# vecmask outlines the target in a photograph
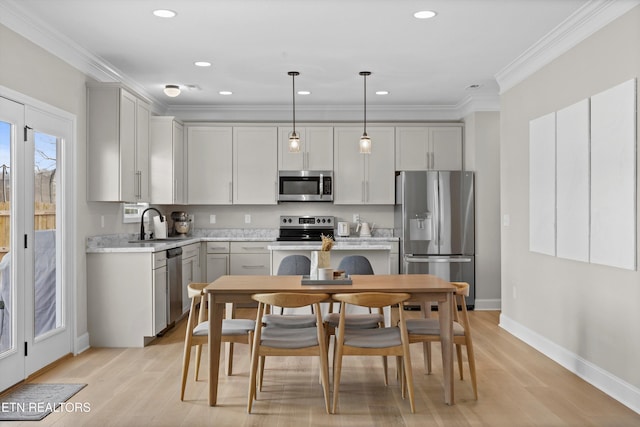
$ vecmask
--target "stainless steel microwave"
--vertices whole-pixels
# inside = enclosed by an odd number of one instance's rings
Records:
[[[324,201],[329,202],[333,201],[333,171],[279,171],[278,188],[278,201]]]

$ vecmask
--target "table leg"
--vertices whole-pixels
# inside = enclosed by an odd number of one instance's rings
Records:
[[[212,294],[209,294],[209,337],[208,341],[209,361],[209,406],[215,406],[217,402],[217,397],[219,373],[220,354],[221,346],[222,323],[224,308],[224,304],[214,304]]]
[[[442,356],[444,387],[444,393],[445,403],[449,405],[454,405],[453,362],[453,293],[447,293],[447,300],[439,302],[440,333],[442,352]]]

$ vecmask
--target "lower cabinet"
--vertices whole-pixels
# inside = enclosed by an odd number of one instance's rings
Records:
[[[87,254],[87,310],[90,345],[94,347],[143,347],[155,337],[157,333],[167,325],[167,289],[166,251],[153,252],[133,252],[91,253]]]
[[[270,275],[270,257],[268,247],[269,242],[231,242],[230,247],[230,275]]]
[[[212,282],[221,276],[229,274],[229,242],[206,242],[206,282]]]
[[[182,303],[183,307],[182,312],[187,313],[190,308],[190,300],[188,294],[188,284],[195,282],[200,282],[201,278],[200,255],[200,251],[201,243],[195,243],[193,244],[182,246],[183,251],[182,258]]]

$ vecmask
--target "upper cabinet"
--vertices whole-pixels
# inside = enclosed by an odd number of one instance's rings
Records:
[[[462,156],[463,148],[462,126],[435,126],[413,127],[396,127],[396,170],[463,170],[463,160]]]
[[[151,179],[151,202],[157,204],[186,204],[186,184],[184,176],[184,126],[172,116],[163,116],[161,117],[151,117],[150,130],[150,157]]]
[[[333,127],[327,126],[323,127],[308,127],[296,128],[296,132],[300,138],[300,151],[295,153],[289,152],[288,143],[288,139],[292,129],[291,127],[278,127],[278,134],[279,147],[278,152],[278,170],[333,170]]]
[[[278,143],[277,126],[260,126],[250,127],[233,127],[233,203],[250,205],[277,204],[277,147]]]
[[[150,184],[149,161],[149,134],[150,104],[118,84],[89,84],[87,88],[87,124],[88,130],[87,153],[87,201],[120,201],[133,202],[150,200],[149,188]]]
[[[372,127],[366,130],[372,141],[372,153],[363,155],[359,151],[359,140],[363,131],[362,127],[335,127],[334,132],[334,177],[335,185],[334,204],[394,204],[395,200],[394,127]]]
[[[187,130],[187,160],[186,164],[187,180],[187,204],[203,204],[230,205],[233,201],[233,176],[232,172],[233,132],[231,127],[195,126],[189,126]]]

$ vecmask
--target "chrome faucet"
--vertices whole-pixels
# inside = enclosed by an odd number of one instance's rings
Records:
[[[162,214],[158,209],[152,207],[148,207],[150,208],[147,208],[142,212],[141,219],[140,233],[139,240],[145,240],[144,221],[144,216],[147,211],[152,210],[157,212],[160,217],[160,221],[164,223],[164,218]]]

